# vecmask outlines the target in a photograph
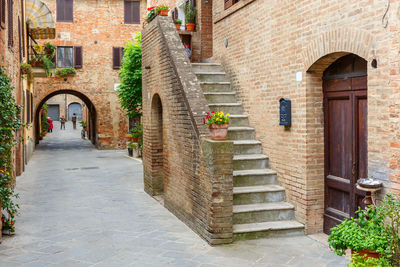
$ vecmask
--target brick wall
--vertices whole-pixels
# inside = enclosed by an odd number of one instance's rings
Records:
[[[202,124],[203,112],[209,109],[196,77],[191,68],[190,63],[171,19],[167,17],[158,17],[143,29],[143,118],[144,140],[143,157],[145,191],[151,195],[163,195],[165,206],[211,244],[227,243],[232,242],[232,202],[233,142],[217,142],[206,139],[209,135],[207,127]]]
[[[270,157],[271,167],[278,171],[279,182],[287,189],[288,198],[296,207],[296,219],[306,224],[307,233],[322,231],[322,215],[324,207],[324,150],[322,92],[322,71],[345,52],[357,54],[368,61],[368,154],[369,176],[383,180],[387,190],[400,192],[400,123],[399,58],[400,21],[399,17],[400,1],[392,1],[388,14],[389,22],[388,27],[384,28],[381,21],[386,8],[386,2],[365,0],[357,1],[284,1],[242,0],[225,11],[223,5],[223,0],[213,2],[213,47],[214,61],[223,63],[250,119],[252,126],[256,127],[257,137],[262,140],[264,152]],[[282,96],[292,99],[292,117],[293,125],[289,130],[279,126],[279,100]],[[378,69],[371,68],[371,59],[378,59]],[[296,72],[301,72],[303,78],[301,82],[296,81]],[[229,40],[226,48],[225,39]]]
[[[40,43],[50,42],[57,46],[83,46],[83,67],[77,70],[77,75],[69,78],[65,82],[63,78],[35,78],[35,88],[38,88],[35,98],[35,105],[39,104],[45,97],[54,92],[62,90],[71,90],[80,92],[84,95],[93,103],[97,116],[97,128],[98,148],[122,148],[125,144],[125,136],[127,132],[128,122],[125,112],[121,109],[114,87],[119,83],[118,70],[113,68],[112,61],[112,47],[123,47],[128,41],[133,39],[135,33],[141,30],[142,24],[124,24],[124,1],[100,0],[102,1],[74,1],[73,13],[74,23],[62,22],[56,22],[56,40],[40,40]],[[43,0],[53,14],[54,20],[56,17],[56,0]],[[146,1],[141,1],[141,22],[146,14]]]

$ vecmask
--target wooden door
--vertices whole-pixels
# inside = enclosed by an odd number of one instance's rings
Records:
[[[362,201],[364,194],[356,188],[356,180],[367,177],[367,73],[366,61],[355,55],[352,54],[339,59],[330,66],[324,73],[324,79],[323,83],[324,95],[325,137],[325,201],[324,224],[324,232],[329,234],[332,227],[342,222],[345,218],[349,218],[355,216],[355,211],[362,205]]]

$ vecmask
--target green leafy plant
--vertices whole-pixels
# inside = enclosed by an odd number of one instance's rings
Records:
[[[17,213],[19,206],[15,203],[15,199],[19,196],[14,192],[13,181],[14,183],[13,168],[13,162],[12,153],[14,146],[20,141],[15,139],[15,132],[19,129],[24,126],[21,121],[20,115],[21,111],[21,106],[17,105],[12,93],[13,88],[10,86],[9,79],[5,74],[2,68],[0,66],[0,148],[0,197],[2,212],[2,221],[3,227],[11,232],[15,232],[15,216]]]
[[[395,265],[391,265],[388,260],[384,257],[380,257],[379,259],[367,257],[367,255],[362,256],[355,253],[353,256],[352,254],[351,263],[347,266],[352,267],[390,267]]]
[[[23,75],[27,75],[27,79],[29,83],[30,82],[33,80],[33,70],[32,66],[28,63],[23,62],[22,64],[21,62],[20,68],[21,66],[21,71]]]
[[[224,114],[222,111],[218,112],[213,111],[210,113],[211,112],[207,112],[203,118],[203,123],[209,126],[213,124],[221,125],[225,124],[229,124],[230,119],[229,121],[230,114]]]
[[[400,266],[400,198],[397,198],[391,193],[387,194],[381,205],[377,209],[378,214],[384,219],[385,235],[388,244],[386,248],[383,252],[384,257],[388,259],[388,260],[392,266]]]
[[[177,19],[173,21],[175,23],[173,24],[181,25],[182,23],[183,22],[179,19]]]
[[[87,123],[84,121],[80,121],[80,123],[82,127],[82,128],[86,128],[87,127]]]
[[[131,149],[135,149],[139,148],[139,144],[131,141],[129,142],[128,143],[128,148]]]
[[[44,44],[44,49],[43,49],[48,57],[52,58],[53,57],[54,57],[56,49],[56,46],[55,46],[48,42],[49,43]]]
[[[350,249],[354,251],[367,250],[382,252],[387,248],[388,244],[385,233],[384,223],[383,219],[374,207],[370,206],[365,210],[361,210],[361,207],[356,213],[359,218],[351,218],[350,220],[346,220],[340,224],[332,228],[328,239],[329,245],[337,255],[344,255],[346,250]]]
[[[186,23],[195,23],[196,15],[197,11],[195,7],[189,2],[183,5],[183,11],[184,9]]]
[[[56,69],[55,71],[55,75],[60,76],[74,75],[78,73],[77,72],[75,68],[62,68],[60,69]]]
[[[33,46],[35,53],[36,51],[35,57],[32,58],[29,62],[32,66],[43,67],[45,70],[47,75],[49,76],[50,74],[50,70],[54,68],[56,66],[55,65],[52,60],[55,54],[56,48],[57,47],[49,43],[43,44],[45,45],[36,44]]]
[[[41,109],[41,131],[44,132],[48,131],[49,126],[48,119],[48,109],[47,104],[43,104],[42,108]],[[42,138],[44,136],[43,134]]]
[[[121,83],[117,90],[118,97],[122,107],[126,111],[128,118],[133,118],[141,115],[142,97],[142,51],[141,34],[137,33],[135,37],[136,42],[130,42],[126,45],[124,49],[125,53],[122,61],[122,65],[119,72]]]

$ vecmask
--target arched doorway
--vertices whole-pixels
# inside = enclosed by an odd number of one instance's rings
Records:
[[[325,198],[324,221],[324,232],[329,234],[331,228],[347,218],[355,216],[355,211],[362,205],[362,201],[364,194],[356,188],[356,183],[358,179],[367,177],[367,61],[357,55],[349,54],[338,59],[325,70],[323,76],[324,111],[325,167]]]
[[[161,100],[159,95],[157,94],[153,96],[151,104],[151,131],[150,138],[151,150],[152,172],[152,187],[153,191],[150,193],[153,195],[159,195],[163,194],[164,190],[164,151],[163,128],[163,109]]]
[[[68,105],[68,120],[72,120],[72,117],[74,113],[76,114],[77,118],[78,121],[82,120],[82,105],[78,103],[72,103]]]
[[[48,95],[44,98],[41,101],[38,105],[35,112],[35,141],[37,145],[39,142],[40,130],[39,121],[40,111],[42,107],[48,100],[54,96],[61,94],[70,94],[75,96],[79,98],[83,101],[87,108],[88,112],[88,116],[87,120],[88,124],[88,137],[95,146],[97,143],[97,119],[96,110],[91,100],[85,95],[79,92],[72,90],[60,90],[52,93]]]

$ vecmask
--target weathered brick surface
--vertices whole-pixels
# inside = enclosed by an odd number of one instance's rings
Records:
[[[296,218],[306,224],[307,233],[322,231],[322,215],[324,207],[324,149],[322,93],[322,71],[345,52],[357,54],[368,61],[368,154],[369,176],[383,180],[387,189],[400,193],[400,126],[399,56],[400,24],[399,15],[400,1],[392,1],[388,15],[389,23],[388,28],[383,28],[381,21],[386,8],[385,3],[367,0],[359,1],[278,1],[243,0],[224,11],[223,1],[213,1],[213,47],[214,61],[223,63],[250,119],[251,125],[256,127],[257,138],[262,140],[264,152],[269,155],[272,168],[278,171],[279,182],[285,186],[288,198],[296,207]],[[279,126],[279,100],[282,96],[292,99],[292,114],[293,126],[288,130]],[[296,72],[301,72],[304,78],[300,83],[296,81]],[[372,68],[370,62],[375,58],[378,62],[378,69]],[[224,44],[225,38],[229,39],[227,48]]]
[[[125,144],[128,122],[124,112],[121,108],[114,87],[119,82],[118,71],[112,68],[112,47],[123,47],[128,41],[133,39],[135,33],[141,30],[142,24],[124,24],[124,0],[103,0],[99,1],[74,1],[74,23],[68,23],[56,22],[56,40],[40,40],[41,44],[49,41],[56,46],[83,46],[83,68],[77,70],[77,75],[69,78],[65,82],[63,78],[35,78],[35,88],[37,88],[35,96],[35,108],[47,96],[55,91],[66,90],[79,91],[93,103],[97,117],[97,144],[99,148],[122,148]],[[55,20],[56,16],[56,0],[43,0],[52,12]],[[141,22],[146,14],[146,1],[141,1]]]
[[[144,175],[145,191],[151,195],[163,194],[165,206],[211,244],[227,243],[232,242],[232,198],[233,142],[214,142],[206,139],[209,135],[207,127],[202,122],[203,112],[208,110],[207,103],[202,93],[196,76],[191,70],[190,64],[171,19],[167,17],[158,17],[143,29],[143,35],[143,139],[144,143],[143,154]]]

